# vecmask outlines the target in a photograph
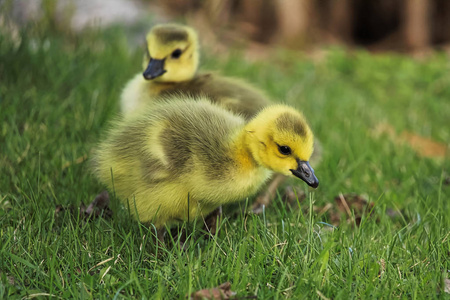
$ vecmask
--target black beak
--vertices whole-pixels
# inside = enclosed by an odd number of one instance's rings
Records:
[[[303,161],[297,160],[298,164],[298,168],[296,170],[290,169],[290,170],[293,174],[294,175],[299,178],[306,182],[308,185],[314,188],[318,188],[319,182],[316,176],[315,176],[313,168],[310,165],[308,161]]]
[[[164,65],[165,59],[159,60],[151,58],[146,70],[144,71],[143,75],[146,80],[150,80],[160,76],[164,74],[167,70],[164,70]]]

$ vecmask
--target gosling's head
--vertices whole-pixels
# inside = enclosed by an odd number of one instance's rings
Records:
[[[301,179],[313,188],[317,188],[319,183],[313,169],[309,164],[309,160],[313,152],[313,134],[303,115],[296,110],[288,106],[282,105],[276,105],[267,107],[263,110],[252,120],[246,125],[247,137],[247,144],[255,160],[262,165],[276,172],[289,176],[295,176]]]
[[[144,68],[143,76],[147,80],[153,80],[163,82],[179,82],[189,80],[193,78],[197,70],[199,61],[198,44],[198,38],[196,32],[190,27],[174,24],[163,24],[154,26],[146,36],[147,49],[143,64]]]

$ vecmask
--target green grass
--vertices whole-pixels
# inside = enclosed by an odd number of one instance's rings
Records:
[[[116,298],[185,299],[186,294],[229,281],[238,297],[257,295],[257,299],[365,298],[450,299],[443,286],[450,269],[450,213],[449,160],[423,158],[406,145],[394,141],[386,135],[376,136],[373,131],[379,123],[388,123],[399,134],[407,130],[447,145],[450,140],[450,63],[447,55],[437,54],[423,61],[397,55],[373,56],[361,50],[350,54],[339,49],[332,50],[325,60],[315,61],[290,53],[281,53],[264,62],[250,63],[233,54],[228,58],[208,56],[203,59],[204,68],[220,70],[227,75],[241,77],[266,90],[270,96],[297,106],[305,112],[324,149],[322,163],[315,167],[321,186],[311,192],[299,181],[294,182],[307,192],[307,200],[301,203],[302,209],[290,209],[279,199],[261,215],[242,214],[223,219],[219,234],[211,239],[204,238],[191,226],[186,252],[175,247],[161,248],[155,256],[151,230],[131,219],[126,211],[113,200],[113,218],[85,222],[68,209],[55,215],[55,205],[78,207],[82,203],[89,203],[103,188],[89,171],[89,162],[76,163],[78,158],[88,155],[118,110],[118,95],[125,82],[140,69],[141,53],[130,51],[123,31],[117,28],[102,32],[73,36],[35,28],[23,31],[20,44],[0,34],[0,299],[44,297],[109,299]],[[330,215],[313,213],[309,207],[330,204],[339,193],[365,195],[375,206],[358,227],[343,222],[334,229],[327,225]],[[393,217],[386,214],[386,208],[393,208],[398,214]]]

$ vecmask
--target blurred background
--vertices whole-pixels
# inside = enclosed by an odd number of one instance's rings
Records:
[[[63,299],[142,298],[155,291],[163,299],[182,298],[194,288],[201,289],[230,281],[239,298],[254,294],[259,299],[323,297],[328,299],[353,298],[445,298],[443,283],[449,275],[450,200],[450,0],[0,0],[0,298],[29,299],[37,297],[57,297]],[[224,75],[240,78],[265,91],[271,99],[293,105],[304,112],[323,147],[322,161],[314,167],[321,186],[313,192],[297,180],[297,186],[306,197],[291,206],[279,195],[262,217],[244,214],[225,222],[220,239],[201,239],[182,251],[167,252],[167,260],[153,257],[151,236],[141,225],[130,221],[129,213],[112,198],[113,218],[88,222],[83,212],[104,188],[92,174],[89,160],[94,149],[119,111],[119,97],[127,81],[141,73],[145,35],[152,25],[163,22],[187,23],[197,29],[202,45],[200,70],[217,71]]]
[[[344,45],[350,47],[363,47],[373,51],[395,51],[419,55],[428,52],[432,48],[448,51],[450,47],[450,1],[446,0],[312,0],[220,0],[214,1],[188,0],[54,0],[0,0],[1,9],[9,15],[14,22],[14,26],[19,26],[45,18],[50,19],[59,30],[81,31],[92,26],[106,27],[115,24],[121,24],[126,26],[137,35],[130,43],[136,43],[153,23],[175,21],[186,23],[198,29],[203,43],[219,51],[224,47],[237,46],[249,51],[249,57],[263,55],[272,46],[279,46],[311,52],[329,45]],[[5,28],[5,22],[1,21],[1,27]]]

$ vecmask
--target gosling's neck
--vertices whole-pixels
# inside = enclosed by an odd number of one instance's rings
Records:
[[[150,80],[146,80],[146,82],[150,85],[160,85],[158,86],[169,88],[180,83],[192,81],[197,75],[197,70],[196,72],[191,75],[193,76],[190,76],[180,79],[175,78],[167,80],[168,79],[162,80],[157,78]]]
[[[234,141],[234,147],[235,157],[242,167],[242,168],[252,170],[261,167],[261,166],[254,158],[250,149],[249,144],[249,132],[244,128],[236,134]]]

